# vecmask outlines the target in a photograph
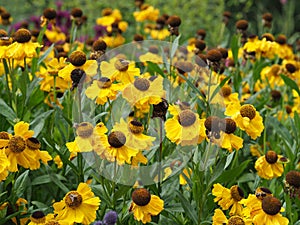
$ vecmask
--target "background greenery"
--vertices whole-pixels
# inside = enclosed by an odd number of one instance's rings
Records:
[[[227,48],[229,37],[220,44],[220,34],[222,15],[224,11],[230,11],[232,14],[232,18],[225,31],[225,35],[231,33],[235,30],[235,22],[239,19],[246,19],[250,22],[249,33],[261,34],[263,32],[261,22],[262,13],[271,12],[273,15],[273,26],[271,31],[274,35],[282,33],[288,36],[291,44],[299,37],[300,27],[300,1],[294,0],[267,0],[263,1],[257,0],[192,0],[188,1],[184,0],[174,0],[170,1],[154,0],[146,0],[145,2],[152,5],[160,10],[161,14],[166,13],[170,15],[175,14],[179,15],[182,19],[182,25],[180,28],[182,35],[181,40],[186,40],[194,35],[199,28],[207,30],[207,43],[213,46],[221,44]],[[136,9],[133,0],[129,1],[119,1],[115,0],[109,1],[100,0],[96,1],[72,0],[64,0],[62,10],[70,10],[74,7],[81,7],[85,15],[89,16],[87,25],[90,37],[94,35],[93,27],[95,24],[96,18],[101,16],[101,10],[107,7],[116,8],[121,10],[124,20],[129,23],[129,27],[124,36],[129,37],[126,41],[131,41],[132,36],[135,32],[133,13]],[[55,7],[55,1],[46,0],[46,1],[25,0],[20,6],[20,0],[11,0],[5,4],[5,8],[10,12],[13,17],[15,22],[21,21],[33,15],[42,15],[44,9],[48,7]]]

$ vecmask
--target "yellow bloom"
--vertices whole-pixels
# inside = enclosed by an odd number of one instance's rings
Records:
[[[96,104],[104,105],[108,100],[112,100],[116,99],[117,94],[119,90],[121,90],[123,86],[120,84],[116,84],[112,83],[110,79],[106,77],[102,77],[98,80],[94,80],[92,84],[86,89],[85,93],[87,97],[93,100],[95,99]]]
[[[282,225],[288,225],[290,221],[279,213],[285,210],[281,208],[281,204],[280,201],[276,198],[272,196],[267,196],[269,197],[266,197],[262,200],[261,209],[253,218],[253,221],[254,225],[271,225],[275,224]]]
[[[193,171],[189,168],[187,169],[185,168],[181,174],[179,176],[179,181],[180,185],[186,185],[187,183],[186,176],[189,180],[192,172]]]
[[[135,63],[134,62],[130,62],[122,58],[114,58],[110,60],[110,62],[103,61],[100,66],[100,71],[101,69],[102,76],[108,77],[112,82],[116,81],[120,82],[125,85],[134,82],[134,77],[140,75],[140,69],[135,67]]]
[[[14,36],[16,41],[11,44],[6,48],[5,55],[8,58],[18,60],[22,60],[25,58],[32,58],[37,56],[36,49],[42,47],[39,43],[34,43],[30,41],[31,39],[31,34],[29,30],[21,28],[22,29],[17,30]]]
[[[53,160],[54,162],[57,166],[57,168],[61,169],[63,167],[63,163],[59,155],[56,155]]]
[[[231,104],[226,107],[225,115],[230,116],[231,116],[234,121],[235,121],[237,125],[241,130],[245,130],[248,135],[254,140],[260,136],[264,128],[263,121],[262,117],[260,115],[252,105],[248,104],[246,104],[242,106],[235,104]]]
[[[139,60],[142,62],[146,63],[147,61],[152,62],[157,64],[161,64],[163,61],[162,62],[162,57],[157,54],[150,52],[148,52],[144,54],[139,57]]]
[[[71,63],[60,70],[59,69],[58,76],[62,77],[65,81],[71,81],[71,76],[72,72],[76,69],[82,70],[88,77],[91,77],[97,74],[97,71],[98,65],[96,60],[87,60],[84,52],[78,50],[73,52],[72,53],[69,58],[69,59]]]
[[[221,130],[220,134],[220,138],[218,140],[213,143],[217,143],[221,148],[225,148],[226,149],[230,152],[232,152],[233,149],[239,150],[240,149],[243,147],[243,139],[237,136],[232,133],[227,134],[229,133],[223,132]]]
[[[46,218],[45,225],[69,225],[69,222],[67,221],[58,220],[55,214],[51,213],[51,214],[46,215]]]
[[[108,26],[112,25],[115,21],[119,21],[122,20],[122,16],[119,10],[117,9],[111,10],[113,9],[107,8],[102,11],[103,17],[98,18],[96,21],[97,25]]]
[[[66,145],[68,148],[70,152],[89,152],[93,150],[97,147],[96,143],[100,143],[100,136],[105,134],[107,132],[107,128],[105,126],[102,122],[99,123],[94,127],[91,123],[87,122],[82,122],[76,126],[76,133],[77,135],[74,142],[68,142]]]
[[[259,176],[265,179],[271,179],[276,177],[280,177],[283,173],[284,169],[282,162],[280,162],[280,159],[284,157],[280,155],[277,155],[277,153],[273,151],[268,151],[266,154],[258,158],[255,163],[255,169],[256,169]]]
[[[123,34],[118,33],[117,34],[108,36],[109,35],[107,35],[102,38],[105,43],[106,43],[108,47],[113,48],[117,47],[125,43],[125,38],[121,35]]]
[[[195,145],[203,141],[206,136],[205,132],[204,123],[204,119],[199,119],[199,115],[195,113],[189,109],[182,110],[177,106],[170,105],[168,111],[174,116],[168,119],[165,123],[166,136],[170,141],[183,146],[190,145]]]
[[[170,36],[170,32],[166,29],[156,30],[158,29],[152,29],[150,32],[150,34],[153,39],[160,40],[164,40],[168,37]]]
[[[148,223],[146,222],[151,222],[151,216],[155,216],[159,214],[164,208],[164,201],[159,198],[159,197],[155,195],[151,195],[149,191],[144,188],[138,188],[133,191],[132,196],[132,202],[130,208],[130,212],[133,212],[135,220],[140,221],[144,224]]]
[[[136,78],[133,83],[129,84],[123,89],[122,94],[123,98],[124,98],[132,105],[130,106],[135,106],[136,108],[141,109],[144,107],[149,108],[150,104],[157,104],[161,102],[161,98],[165,98],[165,92],[163,89],[163,78],[159,76],[160,77],[150,77],[149,79],[143,78]]]
[[[212,221],[213,219],[213,225],[228,225],[237,224],[252,225],[252,220],[244,217],[236,216],[237,215],[231,216],[228,220],[223,211],[219,209],[216,209],[213,216]]]
[[[220,205],[223,211],[224,210],[231,208],[231,209],[229,213],[231,216],[234,215],[242,215],[242,209],[243,209],[242,205],[238,202],[244,198],[243,190],[236,185],[235,185],[228,189],[222,186],[222,185],[218,183],[213,185],[212,194],[217,197],[215,197],[214,202],[218,202],[218,205]]]
[[[85,183],[80,183],[76,191],[72,191],[68,192],[62,200],[53,204],[54,212],[57,216],[56,219],[60,221],[60,220],[68,222],[70,224],[77,223],[81,223],[87,225],[96,220],[96,211],[99,207],[100,201],[99,197],[95,197],[93,192],[92,192],[90,187]]]
[[[126,137],[127,142],[126,143],[127,146],[131,148],[135,148],[141,150],[149,150],[153,144],[154,139],[155,141],[155,137],[150,136],[146,135],[143,133],[144,129],[143,124],[135,120],[131,120],[127,123],[125,122],[123,118],[121,118],[120,123],[116,123],[114,126],[115,129],[120,131],[123,132]]]
[[[30,217],[30,221],[28,225],[44,225],[46,221],[46,218],[43,212],[41,211],[35,211]]]
[[[40,142],[36,138],[32,137],[34,133],[32,130],[29,130],[29,124],[24,122],[18,122],[14,127],[14,135],[8,134],[4,137],[3,135],[0,139],[0,149],[4,148],[8,159],[11,164],[7,167],[9,171],[14,172],[18,171],[17,165],[20,165],[25,168],[28,168],[32,170],[38,169],[40,166],[39,160],[41,160],[45,163],[52,159],[48,152],[39,150],[40,146]]]
[[[159,10],[154,8],[153,6],[145,5],[144,4],[141,8],[141,11],[135,11],[133,14],[137,22],[142,22],[146,20],[155,21],[156,21],[159,15]]]
[[[52,26],[52,30],[47,29],[45,32],[45,35],[50,42],[55,43],[60,41],[64,41],[66,40],[66,36],[65,33],[61,32],[62,31],[58,28],[54,26]]]
[[[132,143],[130,145],[124,133],[115,127],[113,127],[113,128],[109,135],[107,136],[105,135],[100,137],[100,141],[101,145],[99,148],[95,149],[96,153],[99,155],[100,152],[105,152],[105,158],[109,161],[113,161],[111,162],[117,161],[118,165],[123,165],[125,162],[129,164],[133,163],[132,162],[132,157],[136,157],[139,152],[139,149],[129,147]],[[139,156],[134,160],[138,160],[140,158],[140,154]]]

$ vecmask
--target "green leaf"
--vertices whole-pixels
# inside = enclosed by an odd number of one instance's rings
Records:
[[[177,36],[174,40],[172,44],[171,52],[170,53],[170,57],[172,57],[173,58],[179,45],[179,40],[181,35]]]
[[[58,178],[57,180],[57,176],[51,174],[50,177],[52,182],[56,184],[60,189],[66,193],[70,191],[69,190]]]
[[[247,160],[243,162],[238,166],[234,168],[229,170],[225,170],[219,177],[219,178],[216,179],[216,183],[225,183],[236,182],[236,180],[235,179],[239,177],[244,171],[247,168],[248,164],[253,160]]]
[[[7,118],[8,121],[12,123],[14,122],[17,117],[17,116],[13,110],[13,109],[8,106],[6,102],[2,99],[0,99],[0,114]]]
[[[166,76],[162,69],[155,63],[147,61],[148,72],[151,72],[149,73],[154,74],[155,72],[163,76],[163,77],[167,77]]]
[[[177,195],[178,196],[184,210],[187,216],[192,220],[194,224],[198,224],[196,211],[195,210],[190,203],[190,201],[189,201],[185,198],[183,194],[178,191],[176,191]]]
[[[38,60],[38,65],[46,59],[49,54],[50,54],[54,47],[54,42],[45,52]]]
[[[45,121],[53,112],[55,110],[50,110],[45,112],[35,117],[35,119],[31,122],[31,126],[34,131],[35,136],[38,136],[40,132],[41,132],[44,127]]]
[[[21,174],[16,180],[14,186],[15,192],[17,197],[21,197],[23,195],[26,188],[29,183],[30,183],[30,179],[28,175],[29,175],[29,170],[27,170]]]
[[[233,159],[235,152],[234,150],[232,153],[228,155],[226,159],[226,163],[224,167],[224,170],[229,166]]]
[[[297,91],[298,95],[300,95],[300,90],[298,86],[295,81],[294,81],[288,77],[284,75],[280,74],[281,78],[284,80],[285,84],[296,91]]]
[[[231,46],[231,48],[234,61],[235,64],[239,63],[238,62],[238,58],[239,42],[239,37],[238,35],[234,35],[231,40],[230,48]]]
[[[50,183],[52,181],[49,175],[47,173],[46,175],[42,175],[37,177],[33,180],[31,184],[34,186],[34,185],[38,185]]]

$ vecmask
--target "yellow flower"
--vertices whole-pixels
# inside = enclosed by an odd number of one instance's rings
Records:
[[[107,136],[105,135],[100,137],[100,141],[101,145],[97,148],[95,150],[97,154],[105,152],[105,153],[104,157],[108,160],[114,162],[112,161],[117,161],[118,165],[123,165],[125,162],[129,164],[133,163],[132,162],[132,157],[136,157],[139,152],[139,149],[129,147],[129,141],[126,137],[124,133],[115,127],[113,127],[113,128],[109,135]],[[140,154],[139,156],[134,160],[138,160],[140,158]]]
[[[100,143],[100,136],[105,134],[107,132],[107,128],[105,126],[102,122],[99,123],[94,127],[91,123],[87,122],[82,122],[76,126],[76,134],[75,141],[66,143],[66,145],[68,148],[70,152],[89,152],[96,149],[96,144],[94,143]]]
[[[15,42],[6,47],[5,55],[6,57],[11,59],[22,60],[25,58],[32,58],[37,56],[36,49],[42,47],[39,43],[34,43],[30,41],[31,39],[31,34],[29,30],[21,28],[22,29],[17,30],[14,36]]]
[[[57,216],[56,219],[60,221],[60,220],[68,222],[70,224],[77,223],[81,223],[87,225],[96,220],[96,212],[99,207],[100,203],[99,197],[95,197],[93,192],[92,192],[90,187],[85,183],[80,183],[76,191],[72,191],[68,192],[62,200],[53,204],[54,212]]]
[[[66,36],[65,33],[61,32],[62,31],[58,28],[54,26],[52,26],[52,30],[47,29],[45,32],[45,35],[50,42],[55,43],[60,41],[64,41],[66,40]]]
[[[280,177],[283,173],[284,169],[282,162],[280,162],[282,158],[285,158],[283,156],[279,155],[277,155],[277,153],[273,151],[268,151],[266,154],[258,158],[255,163],[255,169],[256,169],[259,176],[265,179],[271,179],[276,177]]]
[[[146,109],[142,110],[144,112],[150,108],[150,104],[159,104],[165,96],[165,92],[163,89],[163,78],[159,76],[160,77],[150,77],[149,79],[143,78],[136,78],[133,83],[129,84],[123,89],[122,94],[123,98],[124,98],[132,105],[130,106],[134,106],[138,109],[142,109],[144,108]]]
[[[168,37],[170,36],[170,32],[166,29],[156,30],[158,29],[152,29],[150,32],[150,34],[153,39],[160,40],[164,40]]]
[[[162,57],[157,54],[150,52],[148,52],[144,54],[139,57],[139,60],[142,62],[146,63],[147,61],[152,62],[157,64],[161,64],[163,62]]]
[[[236,216],[237,215],[231,216],[228,220],[227,218],[224,214],[222,210],[218,209],[216,209],[213,216],[212,221],[213,219],[213,225],[230,225],[237,224],[252,225],[252,220],[244,217]]]
[[[32,137],[34,133],[32,130],[29,130],[29,124],[22,121],[17,123],[14,127],[14,135],[8,134],[4,137],[3,135],[0,139],[0,149],[4,148],[8,159],[11,164],[7,167],[9,171],[14,172],[18,171],[18,164],[25,168],[28,168],[32,170],[38,169],[40,166],[39,160],[41,160],[45,163],[52,159],[48,152],[39,150],[40,146],[40,142],[36,138]]]
[[[63,167],[63,163],[59,155],[56,155],[53,160],[55,164],[56,164],[58,169],[61,169]]]
[[[279,213],[285,210],[281,208],[281,204],[280,201],[276,198],[272,196],[267,196],[262,200],[261,209],[253,218],[253,221],[254,225],[271,225],[275,224],[282,225],[288,225],[290,221]]]
[[[126,84],[133,83],[134,81],[134,77],[140,75],[140,69],[135,67],[135,63],[133,62],[128,61],[122,58],[114,58],[110,60],[110,62],[103,61],[100,66],[100,71],[101,69],[102,76],[108,77],[112,82],[116,81],[120,82],[125,85]]]
[[[174,116],[168,119],[165,123],[166,137],[172,142],[177,144],[181,144],[182,146],[191,145],[195,145],[203,141],[206,136],[205,132],[204,123],[204,119],[199,119],[199,115],[195,113],[189,109],[182,110],[177,106],[170,105],[168,111]]]
[[[0,149],[0,181],[5,180],[8,174],[8,173],[7,169],[10,164],[10,163],[5,153],[5,149],[4,151],[1,147]],[[6,132],[0,132],[0,142],[1,144],[1,139],[5,139],[9,137],[9,134]]]
[[[254,140],[260,136],[264,128],[263,121],[262,117],[260,115],[252,105],[248,104],[246,104],[242,106],[235,104],[231,104],[226,107],[225,115],[230,116],[231,116],[234,121],[235,121],[237,125],[241,130],[245,130],[248,135]]]
[[[131,120],[127,123],[125,122],[123,118],[121,118],[120,123],[116,123],[114,126],[115,129],[120,131],[123,132],[126,137],[127,142],[126,143],[127,146],[131,148],[135,148],[141,150],[149,150],[153,144],[154,139],[155,141],[155,137],[150,136],[143,134],[144,128],[143,124],[135,120]]]
[[[30,221],[28,225],[44,225],[46,221],[46,218],[43,212],[41,211],[35,211],[30,217]]]
[[[117,34],[108,36],[109,35],[107,35],[102,38],[105,43],[106,43],[108,47],[113,48],[117,47],[125,43],[125,38],[121,35],[123,34],[118,33]]]
[[[231,208],[230,213],[229,211],[230,216],[235,215],[242,215],[242,209],[243,209],[242,205],[238,202],[244,198],[243,190],[236,185],[235,185],[228,189],[222,186],[222,185],[218,183],[213,185],[212,194],[217,197],[215,197],[214,202],[218,202],[218,205],[220,205],[223,211],[228,209]]]
[[[69,64],[65,63],[66,59],[62,57],[58,58],[52,58],[51,60],[46,62],[46,67],[48,68],[41,67],[38,76],[43,79],[40,82],[41,86],[40,87],[41,90],[48,92],[52,91],[54,87],[54,76],[55,78],[55,86],[56,90],[62,92],[69,88],[71,83],[66,81],[62,78],[57,76],[59,71]]]
[[[56,215],[52,213],[47,215],[46,214],[46,218],[45,225],[69,225],[69,222],[67,221],[58,220]]]
[[[65,81],[70,81],[74,79],[71,79],[72,73],[75,69],[78,69],[82,71],[89,77],[91,77],[97,74],[97,71],[98,65],[96,60],[87,60],[86,57],[85,53],[79,50],[73,52],[72,53],[69,58],[70,62],[71,63],[60,70],[59,69],[58,76],[62,77]],[[80,77],[78,81],[79,82],[81,77]]]
[[[130,208],[130,212],[133,212],[135,220],[140,221],[144,224],[148,223],[146,222],[151,222],[151,216],[155,216],[159,214],[164,208],[164,201],[159,198],[159,197],[155,195],[151,195],[149,191],[144,188],[138,188],[133,191],[132,196],[132,202]]]
[[[189,167],[188,169],[185,168],[181,174],[179,176],[179,181],[180,185],[186,185],[187,183],[187,182],[186,178],[190,179],[191,173],[192,175],[192,171]]]
[[[142,22],[146,20],[155,21],[156,21],[159,15],[159,10],[154,8],[153,6],[145,5],[144,4],[141,8],[141,11],[135,11],[133,14],[137,22]]]
[[[97,25],[108,26],[112,25],[115,21],[119,21],[122,20],[122,16],[119,10],[117,9],[112,10],[111,8],[104,8],[102,12],[103,17],[98,18],[96,21]]]
[[[93,100],[95,99],[96,104],[104,105],[108,100],[112,100],[116,99],[117,94],[119,90],[121,90],[123,86],[120,84],[118,84],[112,83],[110,79],[106,77],[101,77],[100,79],[96,80],[94,80],[92,84],[86,89],[85,93],[87,97]]]

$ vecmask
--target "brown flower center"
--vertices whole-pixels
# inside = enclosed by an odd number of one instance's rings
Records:
[[[116,69],[122,72],[127,71],[129,66],[129,61],[125,59],[121,58],[117,59],[114,65]]]
[[[13,152],[16,153],[20,153],[24,151],[26,147],[26,144],[23,138],[19,136],[15,136],[11,138],[8,144],[8,148]]]
[[[80,18],[82,16],[83,12],[80,8],[76,7],[71,10],[71,15],[75,18]]]
[[[129,129],[132,133],[137,134],[141,134],[144,130],[143,124],[141,122],[134,120],[133,120],[129,122]]]
[[[273,164],[277,162],[278,158],[278,156],[276,152],[272,151],[268,151],[265,155],[265,157],[266,161],[270,164]]]
[[[227,225],[245,225],[245,223],[243,219],[241,217],[237,216],[233,216],[229,218]]]
[[[207,117],[204,123],[205,128],[209,131],[220,131],[220,129],[222,122],[220,118],[216,116],[211,116]]]
[[[298,188],[300,187],[300,172],[298,171],[289,171],[286,175],[286,182],[290,185],[295,187]]]
[[[287,63],[285,66],[288,72],[292,73],[296,72],[297,69],[295,65],[290,63]]]
[[[234,200],[238,202],[239,201],[244,198],[244,194],[242,189],[236,185],[235,185],[231,187],[230,190],[231,195]]]
[[[107,45],[103,40],[100,39],[96,40],[93,44],[93,50],[96,51],[105,51],[107,47]]]
[[[243,105],[240,109],[240,113],[242,117],[247,117],[251,120],[255,117],[256,113],[256,112],[255,108],[251,105],[249,104],[245,104],[247,105]]]
[[[51,8],[48,8],[44,10],[43,14],[46,19],[51,20],[57,17],[55,16],[57,15],[55,9]]]
[[[219,93],[221,93],[219,94],[225,98],[229,96],[230,96],[230,95],[232,92],[232,90],[230,86],[226,85],[221,88]]]
[[[112,83],[110,79],[106,77],[102,77],[98,80],[97,84],[99,88],[104,89],[111,87]]]
[[[26,144],[29,149],[32,150],[38,150],[41,146],[41,145],[38,139],[33,137],[30,137],[32,138],[28,138],[26,141]]]
[[[67,206],[73,209],[74,209],[80,206],[82,202],[82,196],[76,191],[72,191],[70,192],[69,192],[65,198],[65,202]]]
[[[236,128],[236,124],[234,120],[230,118],[225,118],[225,133],[230,134],[235,132]]]
[[[9,138],[9,134],[6,132],[0,132],[0,139],[4,139],[8,140]]]
[[[76,130],[76,134],[81,137],[84,138],[88,138],[93,134],[93,130],[94,128],[92,124],[88,122],[83,122],[78,125],[77,124]]]
[[[24,43],[29,42],[31,38],[31,34],[29,30],[22,28],[20,29],[19,29],[15,32],[14,36],[14,40],[18,42],[19,43]]]
[[[187,109],[182,111],[181,111],[179,115],[179,119],[178,119],[180,124],[184,127],[186,127],[190,126],[194,124],[196,120],[196,116],[191,110]]]
[[[151,199],[151,195],[149,191],[147,189],[143,188],[137,188],[139,189],[135,189],[132,194],[132,199],[135,204],[139,206],[145,206],[149,203]]]
[[[84,65],[87,59],[86,58],[86,54],[83,52],[78,50],[73,52],[72,52],[70,56],[69,55],[69,60],[72,65],[78,67]]]
[[[135,79],[134,83],[134,87],[139,90],[142,91],[147,91],[149,89],[150,85],[150,81],[144,78],[138,78],[136,79]]]
[[[114,131],[110,133],[108,137],[108,141],[111,146],[115,148],[119,148],[123,146],[126,142],[126,136],[120,131]]]
[[[270,215],[275,215],[280,212],[281,207],[281,203],[280,202],[277,198],[270,196],[266,197],[265,197],[262,202],[262,208],[264,212]]]
[[[240,30],[247,30],[248,26],[248,21],[246,20],[240,20],[236,22],[236,28]]]
[[[216,49],[212,49],[208,51],[206,56],[208,60],[212,62],[216,62],[222,59],[222,55],[220,51]]]
[[[31,222],[39,224],[41,224],[45,223],[46,219],[46,218],[43,212],[41,211],[37,211],[33,213],[30,217]]]

